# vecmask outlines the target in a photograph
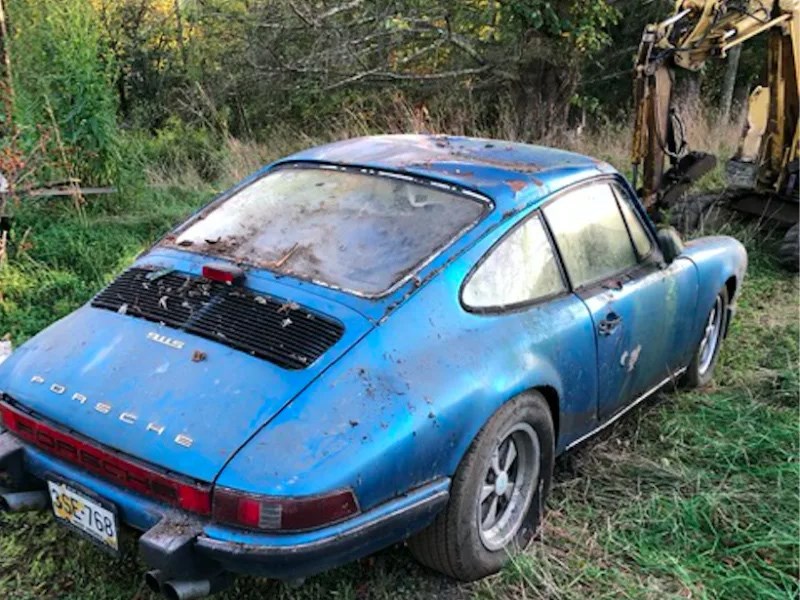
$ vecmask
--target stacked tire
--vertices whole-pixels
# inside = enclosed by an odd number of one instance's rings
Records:
[[[778,257],[780,262],[783,267],[793,272],[797,272],[800,268],[800,224],[794,224],[787,232],[778,250]]]

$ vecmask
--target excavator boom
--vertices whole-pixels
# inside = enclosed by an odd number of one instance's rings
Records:
[[[766,31],[769,36],[769,50],[767,86],[756,88],[750,98],[747,123],[739,149],[733,161],[732,185],[781,196],[796,197],[797,183],[799,78],[800,58],[800,0],[677,0],[673,16],[645,29],[636,59],[634,93],[636,110],[632,149],[634,178],[646,207],[653,212],[673,204],[693,182],[715,167],[717,159],[707,154],[689,151],[686,145],[684,126],[674,103],[673,88],[675,70],[679,68],[697,72],[709,58],[724,58],[731,49]],[[797,221],[796,208],[784,214]]]

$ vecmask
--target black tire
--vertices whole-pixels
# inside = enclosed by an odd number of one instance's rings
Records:
[[[684,234],[693,232],[699,228],[704,222],[708,216],[720,203],[720,194],[704,194],[702,195],[688,195],[669,207],[669,224],[673,226]]]
[[[792,272],[798,272],[800,269],[800,224],[796,224],[789,229],[785,235],[778,251],[778,257],[781,264],[784,268]]]
[[[554,460],[555,437],[552,416],[545,398],[536,391],[529,391],[508,402],[499,409],[482,428],[459,465],[451,485],[450,498],[446,507],[429,527],[411,538],[408,543],[410,551],[420,563],[451,577],[464,581],[472,581],[499,571],[509,559],[510,553],[525,548],[533,538],[539,526],[551,483]],[[515,428],[533,431],[538,438],[538,459],[529,459],[529,465],[538,466],[539,474],[535,482],[532,474],[529,478],[533,487],[528,495],[530,499],[518,528],[511,527],[508,531],[514,531],[513,538],[501,548],[490,550],[483,541],[485,533],[479,522],[482,518],[481,490],[494,484],[488,483],[495,450],[502,451],[504,440],[510,440]],[[523,515],[523,504],[519,503],[519,515]],[[520,459],[518,467],[526,463]],[[506,432],[513,432],[506,438]]]
[[[725,336],[728,323],[728,313],[729,297],[727,287],[723,287],[715,298],[714,305],[709,309],[705,323],[707,328],[713,312],[715,311],[719,314],[720,322],[715,334],[713,351],[710,357],[703,355],[704,349],[705,329],[685,374],[683,380],[684,387],[691,388],[703,387],[711,382],[718,359],[723,340]],[[713,340],[706,340],[707,345]]]

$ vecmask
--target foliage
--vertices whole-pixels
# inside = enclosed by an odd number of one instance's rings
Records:
[[[537,138],[567,112],[577,81],[578,65],[610,44],[609,30],[621,15],[607,0],[553,2],[542,0],[469,0],[462,2],[403,0],[379,0],[375,2],[324,2],[276,0],[197,0],[189,3],[166,0],[92,0],[101,14],[105,37],[118,63],[116,86],[123,118],[152,131],[163,126],[170,114],[191,123],[247,137],[269,129],[277,120],[314,126],[353,98],[377,98],[387,90],[402,88],[414,102],[430,102],[435,96],[480,94],[491,105],[512,96],[517,105],[519,137]]]
[[[40,136],[36,129],[57,127],[58,136],[50,135],[49,147],[55,163],[77,165],[84,179],[108,179],[119,150],[114,116],[140,141],[153,134],[157,144],[178,143],[205,178],[214,178],[212,147],[220,148],[228,137],[263,141],[286,129],[301,129],[309,136],[326,136],[336,122],[357,109],[365,131],[379,131],[394,119],[398,95],[419,114],[459,112],[466,102],[473,106],[474,128],[502,130],[506,138],[529,140],[550,139],[580,124],[581,129],[629,119],[632,62],[644,25],[665,18],[674,10],[674,0],[463,0],[376,0],[372,2],[329,0],[28,0],[10,3],[18,88],[17,114],[28,141]],[[740,69],[740,102],[762,68],[763,44],[753,43],[746,46]],[[703,94],[712,99],[718,92],[723,67],[711,60],[702,74],[681,76],[678,83],[703,81]],[[435,130],[437,124],[420,117],[417,129]],[[163,147],[156,154],[173,154]]]
[[[177,92],[188,84],[188,49],[196,35],[192,23],[183,19],[179,8],[183,2],[172,0],[89,0],[97,12],[103,40],[118,67],[114,75],[114,83],[118,97],[120,113],[123,119],[133,119],[159,126],[168,118]]]
[[[58,159],[61,168],[45,170],[43,178],[77,177],[86,182],[107,183],[114,179],[118,165],[117,150],[116,100],[110,84],[114,66],[101,40],[97,13],[83,0],[27,0],[8,3],[12,28],[10,50],[12,56],[15,92],[14,105],[15,120],[27,145],[33,146],[46,138],[50,156]]]
[[[141,136],[143,156],[142,160],[145,165],[157,165],[160,171],[178,173],[191,169],[204,181],[216,181],[222,174],[221,169],[225,159],[225,148],[222,138],[212,129],[189,126],[175,116],[169,118],[153,136]]]

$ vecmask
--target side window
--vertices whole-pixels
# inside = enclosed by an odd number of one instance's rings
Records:
[[[634,209],[631,205],[631,199],[628,193],[615,183],[614,188],[619,199],[619,203],[625,220],[628,226],[633,243],[640,258],[649,255],[652,249],[652,243],[640,218]]]
[[[572,283],[576,287],[601,280],[636,264],[637,260],[627,229],[611,187],[605,182],[582,187],[561,197],[548,206],[544,210]]]
[[[500,242],[491,252],[474,273],[464,288],[462,298],[465,305],[472,308],[489,308],[516,305],[554,294],[566,289],[551,245],[539,216],[534,216]]]

